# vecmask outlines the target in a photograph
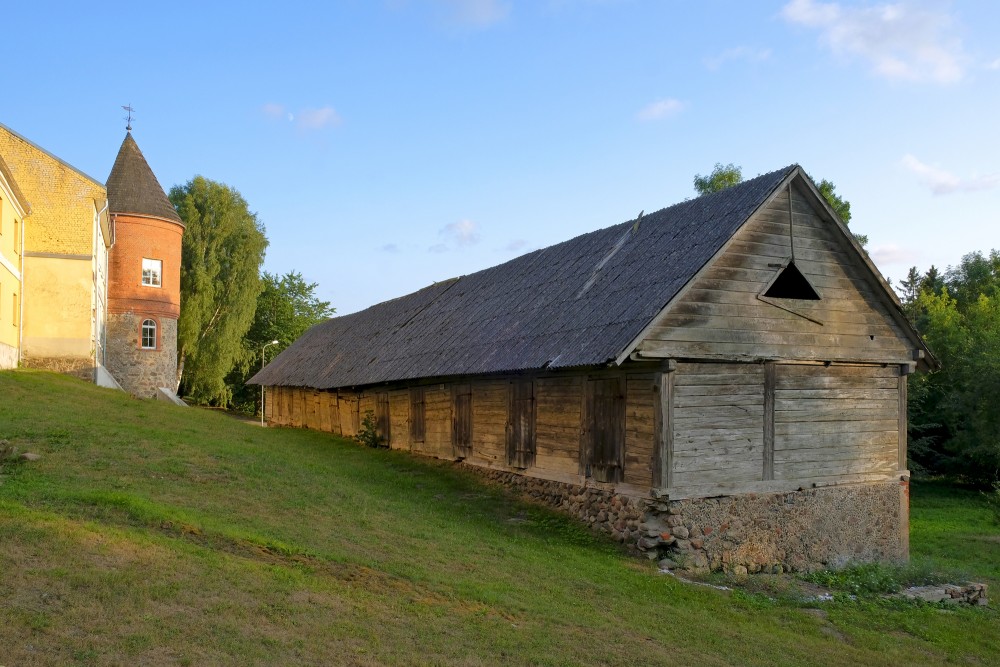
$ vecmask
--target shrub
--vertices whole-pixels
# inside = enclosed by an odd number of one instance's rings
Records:
[[[373,410],[367,410],[363,417],[359,431],[356,439],[366,446],[375,448],[383,446],[383,439],[378,432],[378,423]]]

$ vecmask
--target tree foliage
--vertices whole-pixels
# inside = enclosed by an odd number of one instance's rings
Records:
[[[181,280],[181,312],[178,324],[178,374],[181,394],[198,403],[226,406],[232,395],[224,379],[232,368],[244,360],[245,348],[241,341],[252,323],[260,287],[259,273],[267,243],[263,227],[238,191],[226,185],[197,176],[186,184],[172,187],[169,197],[186,226],[182,243]]]
[[[933,267],[923,276],[913,268],[903,283],[903,305],[943,367],[931,374],[910,376],[909,385],[911,464],[917,470],[956,476],[987,485],[1000,479],[1000,412],[996,408],[996,397],[1000,396],[1000,253],[994,250],[987,256],[977,252],[965,256],[959,266],[949,269],[943,276]]]
[[[260,394],[258,387],[248,387],[245,382],[260,369],[262,363],[274,357],[314,325],[332,316],[334,311],[329,302],[320,300],[315,294],[318,284],[306,283],[301,274],[293,270],[281,276],[264,272],[261,276],[261,290],[258,296],[253,321],[243,340],[244,351],[241,362],[234,367],[226,381],[232,393],[232,407],[247,412],[255,412],[259,407]],[[279,342],[275,345],[269,345],[264,351],[264,346],[274,340]]]
[[[706,176],[696,174],[694,178],[694,186],[699,195],[707,195],[741,183],[743,179],[741,168],[731,163],[726,165],[717,162],[712,172]]]
[[[713,193],[741,183],[743,180],[741,167],[731,163],[724,165],[717,162],[712,172],[706,176],[696,174],[694,178],[694,186],[699,195],[704,195]],[[850,223],[851,216],[851,207],[850,202],[836,194],[836,187],[831,181],[824,179],[817,183],[817,189],[846,226]],[[867,235],[853,234],[860,245],[865,246],[868,241]]]

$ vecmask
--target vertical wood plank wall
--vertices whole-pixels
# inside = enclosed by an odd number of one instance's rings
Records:
[[[654,384],[653,373],[647,374],[628,374],[626,380],[625,452],[624,450],[624,481],[629,484],[641,487],[651,487],[653,483],[654,439],[654,406],[658,396]]]
[[[555,476],[577,476],[579,466],[579,455],[582,381],[580,377],[542,378],[535,383],[537,407],[536,414],[536,449],[535,468],[551,473]]]
[[[831,483],[888,479],[905,463],[905,375],[908,367],[895,364],[834,364],[678,362],[667,372],[625,373],[625,423],[623,484],[646,489],[657,484],[684,491],[767,482]],[[356,435],[360,417],[375,407],[377,394],[387,395],[392,447],[446,459],[463,458],[481,466],[507,468],[507,432],[510,404],[510,379],[502,378],[424,385],[425,436],[422,442],[410,442],[411,395],[408,388],[352,393],[278,387],[268,389],[267,414],[272,423],[328,430],[346,436]],[[585,414],[587,374],[539,378],[534,381],[536,452],[531,474],[563,481],[578,481],[584,468]],[[454,446],[455,395],[472,396],[472,435],[470,452]]]

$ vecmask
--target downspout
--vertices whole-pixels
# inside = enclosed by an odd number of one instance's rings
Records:
[[[101,319],[95,322],[95,339],[100,346],[101,350],[101,357],[99,361],[95,355],[95,365],[104,366],[105,357],[106,355],[104,347],[105,342],[104,338],[105,334],[104,329],[107,323],[106,316],[106,312],[97,312],[97,318],[103,317],[104,327],[100,326]],[[102,214],[109,209],[109,201],[106,197],[104,207],[98,212],[95,221],[96,223],[94,237],[94,253],[98,252],[97,244],[101,236],[100,232],[101,218]],[[98,299],[101,293],[99,289],[98,280],[100,274],[99,267],[95,261],[94,281],[95,299]],[[95,368],[95,375],[94,382],[98,380]],[[105,272],[105,287],[107,280],[107,276]],[[108,254],[105,251],[105,260]],[[100,332],[100,338],[97,337]]]
[[[25,250],[24,246],[25,230],[27,215],[22,216],[20,228],[20,247],[19,260],[20,282],[20,300],[18,304],[18,367],[20,367],[23,359],[23,338],[24,318],[23,314],[25,298],[25,269],[24,254]]]

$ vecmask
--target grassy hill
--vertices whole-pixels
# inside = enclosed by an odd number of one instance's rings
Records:
[[[454,465],[361,446],[331,436],[303,430],[263,429],[214,412],[143,401],[49,373],[0,372],[0,437],[19,450],[40,453],[41,460],[0,467],[0,665],[326,665],[330,664],[553,665],[802,665],[995,664],[1000,657],[1000,616],[991,609],[958,609],[880,600],[809,602],[742,591],[731,593],[678,582],[561,516],[514,499]],[[1000,582],[1000,534],[980,498],[914,489],[914,553],[923,561],[933,557],[993,583]]]

